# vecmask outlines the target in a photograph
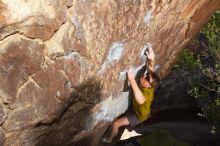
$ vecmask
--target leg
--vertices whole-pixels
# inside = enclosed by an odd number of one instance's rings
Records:
[[[107,131],[108,134],[107,135],[102,137],[101,140],[102,143],[111,143],[113,139],[117,134],[118,133],[118,129],[123,126],[129,125],[129,122],[127,117],[125,116],[126,117],[122,117],[115,120],[111,126]],[[109,133],[110,132],[112,133]]]
[[[109,138],[112,140],[117,134],[118,132],[118,130],[120,127],[129,125],[129,122],[127,117],[126,116],[115,120],[112,125],[111,132],[111,134]]]

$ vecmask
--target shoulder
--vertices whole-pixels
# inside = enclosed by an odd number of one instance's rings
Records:
[[[142,94],[146,97],[147,96],[153,96],[154,92],[154,88],[152,87],[150,88],[141,88],[141,90]]]
[[[146,88],[142,88],[144,87],[140,88],[141,90],[141,91],[145,92],[146,91],[154,91],[154,87]]]

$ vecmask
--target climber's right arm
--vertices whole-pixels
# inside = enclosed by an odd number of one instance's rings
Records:
[[[138,86],[136,80],[135,82],[135,78],[130,68],[127,72],[129,82],[130,82],[134,95],[135,98],[138,104],[143,104],[146,100],[146,99],[143,95],[139,87]]]

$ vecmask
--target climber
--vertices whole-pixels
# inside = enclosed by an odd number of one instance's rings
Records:
[[[134,75],[131,69],[128,69],[127,72],[128,82],[129,80],[134,95],[132,108],[133,106],[132,112],[123,117],[118,118],[115,120],[113,122],[109,129],[100,140],[104,143],[111,143],[113,138],[117,135],[118,131],[119,128],[123,126],[128,126],[133,127],[145,121],[149,118],[150,110],[150,106],[154,96],[154,92],[155,88],[159,85],[159,78],[155,72],[154,73],[155,55],[151,46],[152,45],[147,45],[147,47],[145,51],[145,55],[147,56],[146,70],[142,75],[137,83],[135,79]]]

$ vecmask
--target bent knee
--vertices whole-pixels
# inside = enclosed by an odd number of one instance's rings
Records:
[[[118,120],[114,121],[112,125],[114,126],[112,127],[119,127],[119,125],[120,125],[118,121],[116,121]]]
[[[117,120],[113,122],[113,126],[115,127],[119,127],[129,125],[129,123],[127,119],[128,118],[120,118],[122,119],[117,119]]]

